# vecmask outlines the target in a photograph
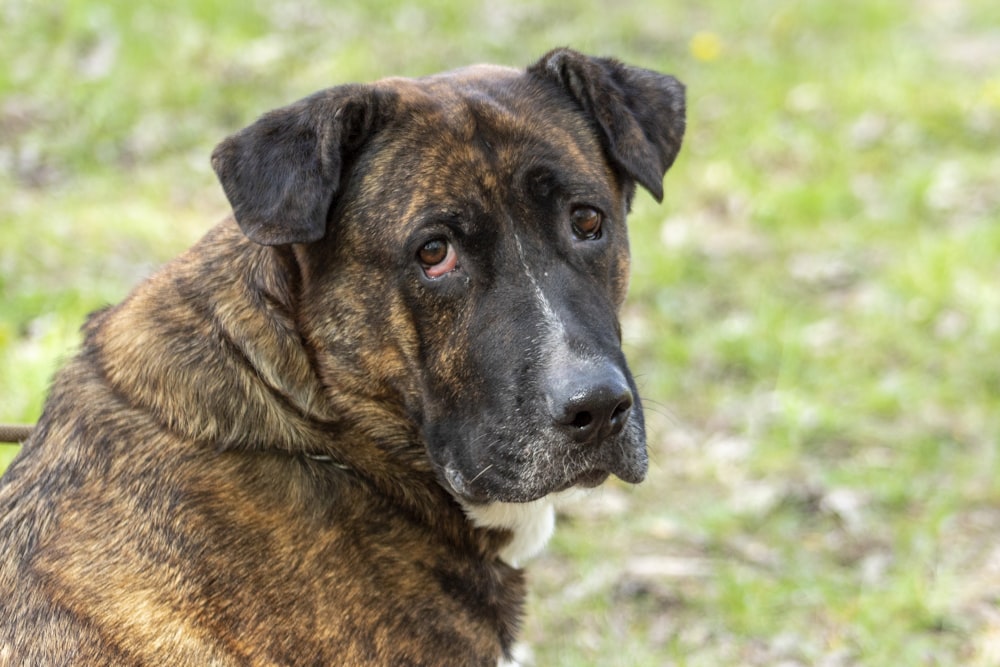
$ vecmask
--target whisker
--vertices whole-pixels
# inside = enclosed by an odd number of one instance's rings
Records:
[[[493,467],[494,463],[487,466],[468,482],[470,484],[476,481],[480,477]]]

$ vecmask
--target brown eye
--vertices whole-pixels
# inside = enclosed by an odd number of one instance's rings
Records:
[[[451,244],[446,239],[434,239],[424,244],[417,253],[417,258],[423,268],[425,275],[430,278],[438,278],[457,269],[457,254]]]
[[[435,239],[424,244],[420,249],[418,253],[418,257],[421,263],[425,266],[433,266],[439,264],[446,258],[448,251],[448,243],[442,239]]]
[[[573,209],[571,213],[571,221],[574,234],[579,240],[595,240],[601,237],[601,227],[603,220],[603,216],[601,212],[594,208],[587,206],[580,206]]]

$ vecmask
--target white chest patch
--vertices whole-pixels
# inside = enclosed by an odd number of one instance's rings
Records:
[[[501,657],[498,662],[498,667],[521,667],[522,663],[518,655],[518,650],[523,645],[517,645],[514,652],[515,654],[513,659],[509,660],[505,658]]]
[[[513,539],[500,551],[500,558],[516,568],[525,560],[540,552],[553,534],[555,522],[555,511],[551,501],[547,497],[528,503],[508,503],[496,502],[481,506],[465,505],[463,509],[477,527],[508,529],[513,533]]]
[[[560,493],[550,495],[528,503],[510,503],[496,502],[484,505],[463,504],[463,509],[476,526],[488,528],[497,528],[510,530],[513,534],[513,539],[501,550],[500,557],[508,564],[517,567],[526,560],[538,554],[545,546],[553,534],[555,525],[555,505],[578,491],[571,489]]]

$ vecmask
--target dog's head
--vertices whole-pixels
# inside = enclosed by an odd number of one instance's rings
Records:
[[[613,474],[628,482],[641,482],[647,469],[643,416],[637,388],[622,353],[618,313],[626,294],[629,260],[626,220],[636,183],[662,199],[662,178],[678,152],[684,130],[684,88],[670,76],[558,49],[525,71],[479,66],[416,80],[397,79],[331,89],[270,113],[218,146],[212,160],[244,234],[261,245],[294,245],[300,266],[303,332],[328,389],[398,403],[400,412],[420,425],[429,458],[442,484],[465,503],[527,502],[575,485],[594,486]],[[349,303],[323,295],[354,293]]]

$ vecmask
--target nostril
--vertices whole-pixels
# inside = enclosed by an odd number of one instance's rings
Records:
[[[628,412],[631,409],[633,402],[631,391],[626,390],[620,401],[613,411],[613,418]]]
[[[628,417],[633,403],[630,396],[618,404],[612,413],[609,424],[609,434],[614,435],[620,433],[623,429]]]
[[[580,411],[574,415],[573,419],[570,421],[570,425],[579,429],[584,429],[590,426],[593,421],[593,417],[589,411]]]

